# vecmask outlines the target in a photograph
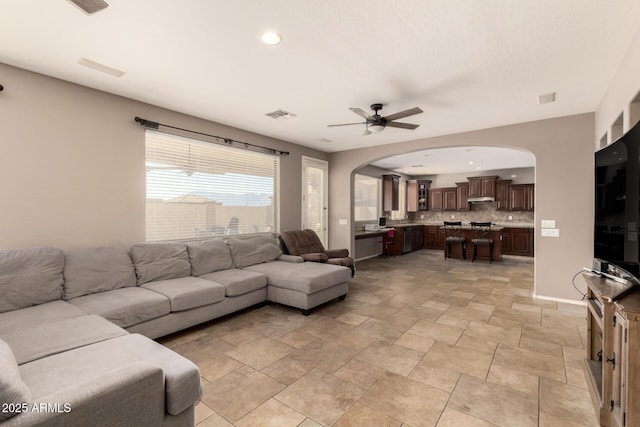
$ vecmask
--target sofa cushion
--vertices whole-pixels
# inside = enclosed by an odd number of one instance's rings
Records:
[[[29,307],[23,309],[0,313],[0,334],[8,333],[32,326],[85,315],[88,313],[76,306],[61,300],[51,302]]]
[[[49,247],[37,248],[0,251],[0,313],[45,303],[61,299],[63,288],[63,276],[64,256],[62,250]]]
[[[205,274],[217,271],[233,268],[233,263],[229,248],[223,239],[212,239],[199,242],[191,242],[187,244],[188,253],[191,266],[191,275],[196,277]]]
[[[266,287],[267,285],[267,277],[263,274],[245,270],[235,269],[230,269],[211,273],[200,276],[200,278],[214,281],[224,286],[225,290],[225,295],[231,297],[243,295]]]
[[[174,312],[182,311],[215,303],[222,301],[225,296],[225,288],[220,284],[212,281],[194,277],[185,277],[181,278],[150,282],[143,285],[141,287],[158,293],[164,296],[170,301],[171,311]]]
[[[132,363],[147,362],[162,368],[165,380],[165,409],[170,414],[177,415],[192,406],[200,399],[202,390],[198,368],[189,360],[148,338],[137,334],[129,334],[68,351],[19,366],[23,381],[29,385],[34,396],[47,396],[56,391],[109,373]]]
[[[85,295],[136,285],[136,278],[134,266],[126,249],[114,247],[103,247],[65,251],[64,280],[64,299],[68,300]]]
[[[9,345],[0,339],[0,421],[6,420],[20,412],[20,404],[29,402],[31,398],[31,391],[23,381],[20,374],[17,362]],[[14,410],[11,404],[17,405],[18,411]]]
[[[192,272],[186,245],[181,243],[140,243],[131,247],[130,252],[136,271],[138,285],[157,280],[164,280],[189,276]]]
[[[300,256],[305,260],[303,261],[316,262],[326,262],[328,261],[328,257],[326,254],[322,253],[305,253],[307,254],[298,255]]]
[[[229,246],[234,264],[237,268],[268,262],[276,259],[283,253],[275,240],[272,236],[253,236],[243,239],[231,238],[227,240],[227,245]]]
[[[280,261],[274,261],[272,262],[249,266],[244,269],[260,273],[267,275],[269,285],[299,291],[307,294],[311,294],[348,281],[351,277],[351,273],[349,269],[345,267],[328,264],[312,263],[291,263]]]
[[[25,327],[8,334],[1,334],[0,338],[10,345],[19,365],[65,351],[128,334],[128,332],[103,318],[95,315],[85,315],[83,316]]]
[[[121,327],[126,328],[170,313],[170,303],[168,299],[162,295],[155,292],[137,287],[129,287],[88,295],[76,298],[68,301],[88,313],[101,316]]]

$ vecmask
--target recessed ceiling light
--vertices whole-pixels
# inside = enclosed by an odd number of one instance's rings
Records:
[[[266,44],[271,45],[275,45],[280,43],[282,39],[282,37],[279,33],[271,31],[265,31],[267,32],[263,32],[260,36],[261,41]]]
[[[469,161],[468,163],[469,165],[473,165],[474,163],[474,161]]]
[[[481,169],[481,166],[478,166],[474,169],[479,170]]]

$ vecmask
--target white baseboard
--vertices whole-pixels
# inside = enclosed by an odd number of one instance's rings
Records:
[[[534,293],[533,298],[550,301],[556,302],[560,302],[570,304],[587,306],[587,302],[586,301],[558,298],[546,296],[538,295]]]
[[[355,262],[361,261],[372,258],[376,258],[380,255],[376,254],[373,254],[375,255],[372,255],[356,259]]]

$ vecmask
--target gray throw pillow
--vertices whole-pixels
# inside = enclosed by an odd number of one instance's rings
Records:
[[[190,276],[191,272],[191,267],[186,244],[178,243],[141,243],[131,246],[130,253],[135,266],[138,286],[152,281],[161,280],[165,280]]]
[[[192,242],[187,244],[189,258],[191,265],[191,275],[196,277],[217,271],[229,269],[233,268],[233,263],[229,248],[223,239],[212,239],[199,242]]]
[[[5,250],[0,251],[0,313],[58,300],[62,297],[63,287],[63,277],[64,255],[61,249],[49,247],[40,248]]]
[[[3,421],[21,412],[20,405],[27,403],[31,400],[31,391],[21,379],[17,362],[11,349],[7,343],[0,339],[0,407],[4,409],[0,413],[0,421]]]
[[[136,277],[132,261],[126,249],[114,247],[103,247],[65,251],[64,281],[64,299],[68,300],[85,295],[127,287],[136,286]]]
[[[282,252],[275,239],[269,236],[254,236],[241,239],[232,238],[226,241],[229,246],[234,263],[237,268],[241,268],[253,265],[272,261],[278,258]]]

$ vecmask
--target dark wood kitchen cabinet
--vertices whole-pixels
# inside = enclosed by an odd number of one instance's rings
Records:
[[[496,210],[501,211],[508,211],[510,207],[509,203],[510,185],[513,180],[496,180],[496,194],[495,198],[496,204]]]
[[[457,211],[468,211],[469,209],[468,196],[469,198],[469,185],[468,181],[463,183],[456,183],[457,201]]]
[[[509,210],[514,211],[534,211],[534,184],[512,184],[509,188]]]
[[[495,197],[496,193],[496,182],[499,176],[484,176],[480,177],[468,177],[469,185],[469,197]]]
[[[503,229],[501,233],[502,245],[502,254],[509,255],[516,255],[534,257],[534,232],[533,228],[516,227],[512,228],[507,227]]]
[[[424,227],[424,249],[444,249],[444,230],[442,227],[435,225],[428,225]]]
[[[434,211],[442,211],[444,206],[443,203],[443,188],[433,188],[429,190],[429,210]]]
[[[399,210],[399,183],[400,175],[383,175],[383,211],[387,212]]]
[[[407,212],[411,212],[424,211],[428,210],[428,192],[431,181],[427,180],[407,180],[407,198],[406,196],[407,204]]]
[[[457,187],[451,187],[442,189],[443,195],[442,194],[443,200],[443,210],[448,211],[453,211],[457,210]]]

